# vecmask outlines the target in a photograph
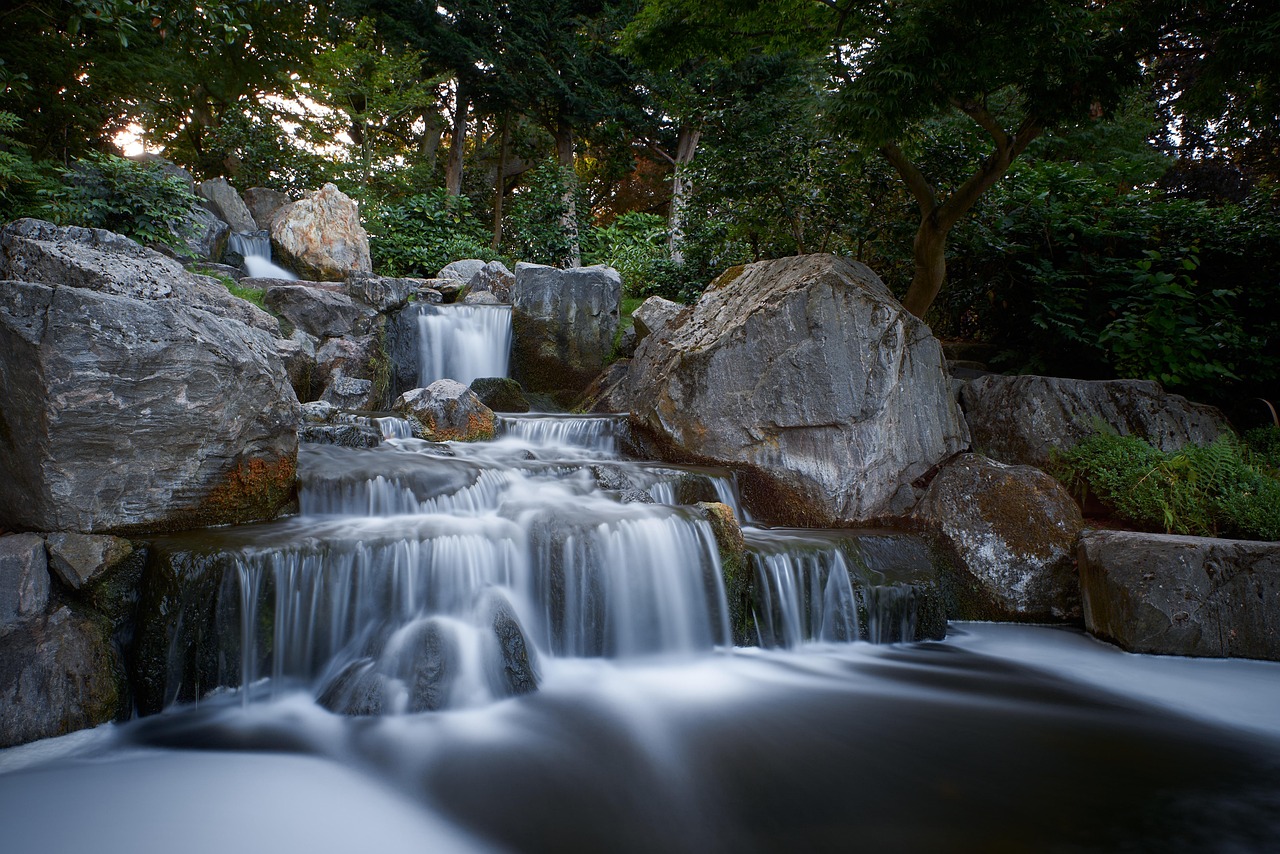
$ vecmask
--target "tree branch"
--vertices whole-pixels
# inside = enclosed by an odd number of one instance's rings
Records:
[[[917,202],[923,216],[930,216],[937,209],[937,199],[933,188],[920,170],[910,161],[896,144],[890,143],[881,147],[880,151],[899,174]]]

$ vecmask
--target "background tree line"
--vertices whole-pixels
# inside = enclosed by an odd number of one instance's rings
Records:
[[[1261,0],[1045,0],[878,0],[555,0],[520,4],[490,0],[345,0],[329,5],[293,0],[28,0],[0,15],[0,214],[84,217],[104,207],[84,194],[119,197],[130,167],[107,160],[117,131],[137,122],[151,145],[198,176],[298,193],[330,180],[360,200],[381,270],[427,276],[455,257],[501,257],[560,264],[608,262],[622,269],[631,298],[655,294],[688,301],[727,265],[795,253],[833,251],[869,263],[938,334],[982,341],[997,368],[1090,376],[1145,376],[1202,399],[1225,403],[1274,396],[1280,382],[1277,179],[1280,174],[1280,10]]]

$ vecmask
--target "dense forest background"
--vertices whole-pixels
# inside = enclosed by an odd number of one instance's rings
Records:
[[[1146,377],[1250,420],[1280,386],[1280,12],[1272,0],[737,0],[545,0],[541,2],[341,0],[331,5],[292,0],[26,0],[0,11],[0,219],[29,215],[122,230],[148,242],[167,242],[187,195],[144,162],[120,159],[119,133],[138,127],[147,146],[202,179],[225,176],[241,190],[258,185],[298,195],[330,181],[360,201],[379,272],[424,276],[460,257],[616,265],[633,301],[654,293],[688,302],[729,265],[797,253],[836,252],[869,264],[942,337],[977,342],[982,360],[998,369],[1084,377]]]

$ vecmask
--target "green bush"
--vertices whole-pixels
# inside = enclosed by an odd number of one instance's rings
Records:
[[[526,184],[512,194],[503,230],[503,247],[508,255],[526,262],[560,266],[572,254],[572,244],[564,222],[566,214],[565,196],[567,188],[576,184],[576,179],[570,171],[560,167],[556,161],[550,160],[530,172]],[[575,202],[580,242],[585,242],[587,229],[581,221],[587,206],[580,192]]]
[[[465,196],[449,196],[445,190],[438,188],[394,203],[372,207],[366,221],[375,268],[385,275],[430,277],[450,262],[466,258],[493,260],[499,256],[488,247],[488,236],[484,224],[472,215],[470,199]]]
[[[12,113],[0,111],[0,223],[6,222],[26,216],[39,216],[43,214],[41,194],[54,188],[57,182],[49,173],[48,165],[36,163],[30,155],[29,148],[12,135],[20,129],[22,123],[20,118]]]
[[[1051,472],[1081,498],[1091,494],[1122,519],[1143,528],[1181,534],[1269,540],[1280,539],[1280,480],[1264,465],[1256,463],[1246,445],[1234,437],[1222,437],[1208,446],[1190,445],[1175,452],[1162,452],[1140,438],[1101,431],[1081,442],[1069,451],[1056,453]]]
[[[191,215],[199,201],[181,180],[166,174],[156,164],[135,162],[111,155],[95,154],[61,169],[62,184],[44,192],[44,214],[59,224],[106,229],[130,237],[145,245],[156,244],[166,245],[181,253],[189,253],[183,241],[192,228]]]
[[[1243,437],[1254,464],[1270,469],[1273,474],[1280,475],[1280,426],[1267,426],[1252,429],[1246,432]]]

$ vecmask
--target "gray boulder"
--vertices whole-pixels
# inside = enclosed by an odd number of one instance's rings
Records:
[[[250,187],[243,194],[243,201],[258,229],[270,231],[277,213],[285,206],[294,201],[287,195],[275,190],[259,187]]]
[[[329,425],[304,424],[299,430],[299,441],[307,443],[337,445],[352,448],[373,448],[381,444],[382,438],[378,431],[369,426],[346,423]]]
[[[631,364],[631,359],[619,359],[608,366],[588,387],[584,393],[579,409],[596,413],[622,413],[630,411],[632,402],[629,390],[629,380]]]
[[[499,303],[508,304],[512,302],[512,293],[515,283],[515,276],[505,265],[498,261],[494,261],[486,264],[469,279],[468,284],[469,293],[487,292],[493,294]]]
[[[202,207],[198,207],[187,217],[182,233],[182,240],[194,258],[217,262],[222,260],[232,228],[214,213]]]
[[[830,255],[810,255],[734,267],[715,281],[679,327],[644,339],[631,363],[629,384],[633,427],[650,435],[668,458],[702,461],[741,469],[748,501],[761,519],[788,524],[832,526],[905,513],[919,497],[913,482],[968,444],[968,432],[950,390],[939,344],[922,322],[904,310],[870,268]]]
[[[1070,620],[1080,618],[1079,582],[1074,559],[1075,541],[1084,524],[1079,507],[1058,481],[1038,469],[1026,466],[1007,466],[974,454],[963,454],[948,464],[936,475],[913,514],[914,520],[945,537],[961,569],[956,618],[1029,621]]]
[[[519,383],[509,378],[493,377],[475,379],[469,386],[485,406],[496,412],[529,412],[531,407]]]
[[[441,379],[424,388],[415,389],[404,393],[397,399],[393,408],[413,423],[415,436],[431,441],[474,441],[492,439],[496,431],[496,419],[492,410],[485,406],[474,392],[461,383],[448,379]]]
[[[454,280],[465,286],[471,282],[472,278],[484,268],[486,262],[478,259],[464,259],[449,263],[438,272],[436,278],[446,280]]]
[[[0,748],[60,735],[113,720],[120,712],[124,694],[124,670],[119,655],[111,643],[109,626],[64,607],[45,619],[34,620],[0,629]]]
[[[621,279],[617,271],[601,265],[563,270],[547,266],[521,263],[517,265],[513,301],[512,375],[529,391],[559,394],[569,400],[578,396],[602,370],[612,350],[614,336],[619,322]]]
[[[296,462],[297,401],[269,334],[167,298],[137,298],[82,288],[0,281],[0,395],[5,401],[0,426],[0,527],[91,533],[154,530],[248,521],[273,516],[291,497]],[[172,284],[153,279],[153,290],[172,292]]]
[[[1081,535],[1077,551],[1085,622],[1088,631],[1133,652],[1210,657],[1230,656],[1280,661],[1280,543],[1241,541],[1120,531],[1090,530]]]
[[[375,380],[375,371],[381,359],[381,351],[376,337],[371,335],[334,338],[325,341],[315,352],[315,368],[314,380],[319,386],[327,385],[338,375],[367,380]]]
[[[292,388],[300,401],[307,401],[317,396],[318,374],[316,360],[317,340],[303,331],[295,329],[289,339],[278,338],[274,341],[276,352],[283,365]]]
[[[44,539],[36,534],[11,534],[0,537],[0,631],[10,624],[42,615],[48,603],[50,583]]]
[[[1166,393],[1157,382],[1138,380],[1091,381],[1038,376],[988,376],[969,381],[961,391],[961,402],[971,428],[973,449],[1001,462],[1045,467],[1049,463],[1051,448],[1067,449],[1096,432],[1099,422],[1122,434],[1140,436],[1162,450],[1174,451],[1188,444],[1208,444],[1231,429],[1220,412],[1213,407],[1192,403],[1180,396]]]
[[[347,277],[346,288],[348,295],[363,302],[381,313],[388,313],[402,308],[407,305],[411,297],[424,280],[409,278],[398,278],[377,276],[370,273],[358,273]]]
[[[645,300],[632,314],[636,347],[646,337],[676,323],[689,313],[689,307],[661,297],[653,296]]]
[[[196,193],[204,200],[204,204],[207,208],[230,226],[233,231],[244,233],[258,231],[258,225],[238,193],[222,176],[197,184]]]
[[[322,281],[344,281],[351,273],[372,272],[372,267],[367,234],[361,223],[357,203],[330,183],[299,201],[285,206],[276,213],[271,226],[271,237],[275,256],[281,265],[293,270],[303,279]]]
[[[71,590],[80,590],[93,583],[119,564],[133,552],[133,545],[127,540],[113,536],[72,533],[53,533],[46,538],[50,570]]]
[[[370,410],[376,408],[377,400],[374,383],[368,379],[349,377],[339,371],[330,378],[321,396],[321,400],[342,409],[357,410]]]
[[[465,304],[492,305],[498,305],[502,304],[498,297],[489,291],[480,291],[468,290],[462,301]]]
[[[0,278],[82,289],[148,301],[171,301],[175,311],[196,308],[275,334],[279,332],[278,320],[250,303],[234,296],[217,280],[189,272],[177,261],[145,248],[128,238],[105,230],[60,226],[34,219],[20,219],[0,229]]]
[[[274,284],[266,289],[265,302],[268,307],[296,327],[317,338],[334,338],[349,334],[367,334],[372,328],[376,312],[356,302],[349,296],[303,282]]]
[[[196,191],[196,183],[193,177],[188,171],[160,155],[152,152],[144,152],[139,154],[130,156],[129,159],[138,162],[155,166],[164,174],[169,177],[175,178],[186,188],[188,192],[194,195]]]

